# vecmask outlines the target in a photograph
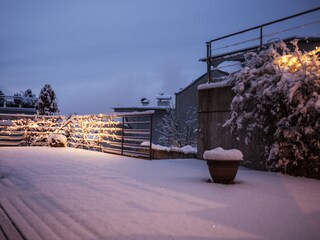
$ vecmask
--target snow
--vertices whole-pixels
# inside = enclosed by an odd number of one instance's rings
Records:
[[[0,126],[13,126],[13,122],[10,120],[4,120],[0,121]]]
[[[158,95],[156,98],[156,99],[161,100],[171,100],[171,96],[170,95],[166,95],[162,94],[164,95]]]
[[[206,181],[210,176],[205,160],[173,160],[149,161],[71,148],[27,147],[2,147],[0,153],[0,203],[16,224],[27,239],[153,239],[157,240],[176,239],[198,240],[221,239],[271,239],[276,240],[319,239],[320,201],[320,181],[283,175],[278,173],[261,172],[240,168],[236,178],[236,184],[228,185],[210,183]]]
[[[242,69],[243,69],[242,63],[239,61],[224,61],[215,68],[230,74],[240,71]],[[229,86],[233,83],[229,77],[226,77],[226,79],[218,82],[201,84],[198,86],[198,90],[202,90],[216,88],[220,88]]]
[[[53,133],[48,136],[48,141],[50,146],[63,145],[65,148],[67,145],[67,140],[66,136],[62,135],[64,134]]]
[[[320,61],[319,57],[320,47],[308,52],[300,51],[297,46],[298,40],[296,39],[291,42],[292,46],[288,46],[283,42],[272,44],[258,53],[245,53],[244,69],[239,72],[230,75],[230,81],[235,83],[233,90],[236,95],[232,100],[230,117],[222,126],[229,128],[234,139],[238,138],[247,145],[258,141],[264,151],[260,154],[266,161],[267,169],[281,171],[296,176],[307,176],[320,179],[319,132],[320,128],[319,121],[320,77]]]
[[[219,82],[209,83],[201,84],[198,86],[198,90],[203,90],[207,89],[220,88],[230,86],[230,80],[228,77],[227,79]]]
[[[196,148],[189,145],[187,145],[180,148],[176,147],[171,147],[171,151],[180,152],[184,152],[182,153],[187,154],[191,153],[195,154],[197,153],[197,149]]]
[[[184,146],[180,148],[178,147],[167,147],[157,144],[152,143],[152,149],[157,150],[171,152],[169,151],[176,152],[184,152],[182,153],[187,154],[191,153],[195,154],[197,153],[197,149],[196,148],[189,145]],[[141,143],[142,146],[150,146],[150,142],[148,141],[146,141]]]
[[[153,110],[148,110],[144,111],[140,111],[126,112],[116,112],[115,111],[114,116],[124,116],[139,115],[148,115],[153,114],[156,112]],[[141,106],[139,107],[135,107],[137,108],[141,108],[139,109],[146,108],[151,108],[147,106],[143,107],[145,106]]]
[[[234,149],[224,150],[223,148],[219,147],[214,149],[205,151],[203,157],[206,160],[243,160],[243,155],[241,151],[236,149]]]
[[[239,71],[242,69],[243,69],[242,63],[239,61],[225,61],[221,63],[215,68],[218,69],[229,74]]]

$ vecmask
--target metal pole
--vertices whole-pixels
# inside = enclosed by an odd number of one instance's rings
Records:
[[[262,49],[263,41],[263,28],[261,25],[260,30],[260,51]]]
[[[121,155],[123,155],[124,143],[124,122],[125,118],[123,115],[122,120],[122,132],[121,147]]]
[[[150,139],[149,154],[149,159],[152,160],[152,135],[153,137],[152,132],[153,120],[153,116],[151,113],[150,118]]]
[[[207,82],[210,83],[211,81],[211,42],[207,42],[206,44],[207,48]]]

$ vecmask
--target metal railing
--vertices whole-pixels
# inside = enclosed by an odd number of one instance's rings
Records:
[[[264,37],[273,35],[276,33],[274,33],[267,35],[263,35],[264,29],[266,27],[281,22],[301,16],[315,12],[320,10],[320,6],[316,8],[302,12],[286,17],[276,20],[263,24],[253,27],[237,32],[220,37],[211,40],[207,42],[206,43],[206,53],[207,51],[205,62],[206,60],[207,66],[207,76],[208,82],[211,82],[211,69],[213,56],[212,55],[213,47],[213,43],[222,40],[239,35],[250,32],[255,30],[259,30],[259,36],[239,43],[228,45],[230,46],[256,40],[259,40],[259,44],[258,48],[262,48],[264,44]],[[320,23],[320,19],[307,24],[304,24],[289,29],[290,30],[311,25]],[[283,31],[288,31],[288,29],[286,30]]]
[[[5,107],[3,108],[10,107],[15,107],[22,108],[20,107],[29,108],[35,108],[36,98],[30,97],[18,96],[14,96],[0,95],[0,107]]]

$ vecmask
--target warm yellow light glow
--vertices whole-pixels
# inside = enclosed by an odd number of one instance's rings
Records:
[[[285,55],[277,58],[274,62],[274,64],[278,65],[282,70],[290,72],[294,72],[298,70],[302,65],[310,61],[312,61],[312,59],[316,54],[320,52],[320,47],[316,47],[315,49],[302,55],[297,54],[295,53],[291,55]]]

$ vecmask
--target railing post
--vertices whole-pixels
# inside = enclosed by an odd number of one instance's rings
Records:
[[[262,49],[263,41],[263,28],[261,25],[260,30],[260,51]]]
[[[207,82],[210,83],[211,81],[211,42],[207,42],[206,44],[207,48],[207,60],[206,58],[207,62]]]

